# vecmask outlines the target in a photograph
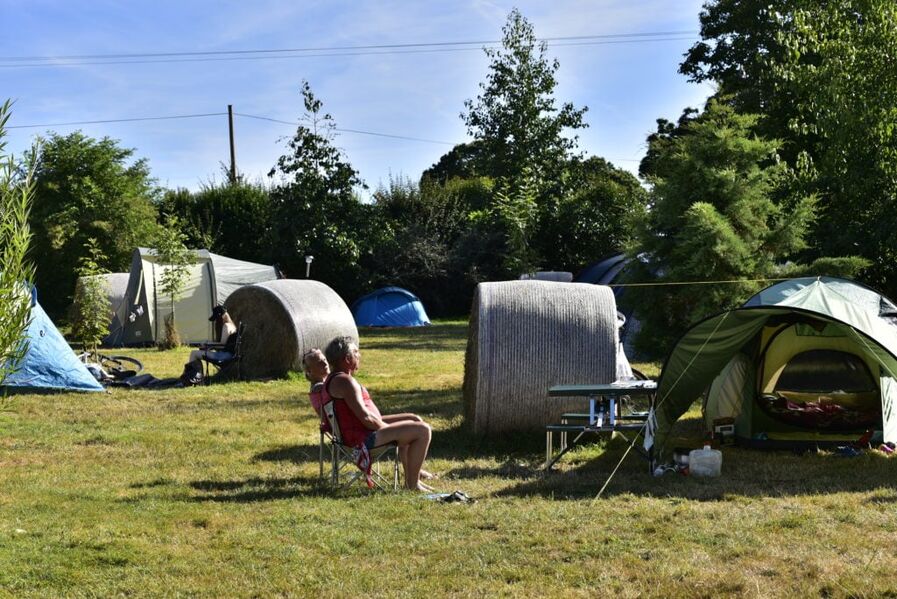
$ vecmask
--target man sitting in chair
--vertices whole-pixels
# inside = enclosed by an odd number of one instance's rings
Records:
[[[421,482],[420,478],[433,478],[431,474],[422,469],[430,443],[432,434],[430,426],[417,415],[407,413],[382,416],[368,393],[354,377],[360,365],[360,352],[356,343],[349,337],[337,337],[325,348],[326,358],[333,370],[324,381],[323,392],[323,402],[334,401],[334,409],[345,444],[354,447],[364,446],[369,449],[395,442],[398,446],[399,456],[405,475],[405,485],[407,489],[430,492],[432,488]]]
[[[221,343],[204,345],[197,349],[192,350],[180,379],[186,384],[194,384],[193,378],[197,373],[201,375],[203,369],[201,360],[206,358],[227,359],[234,357],[237,328],[224,306],[219,304],[215,306],[209,319],[221,327]]]

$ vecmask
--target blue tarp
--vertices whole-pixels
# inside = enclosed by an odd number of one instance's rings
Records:
[[[430,321],[422,304],[418,297],[406,290],[398,287],[387,287],[375,291],[357,300],[352,306],[351,310],[357,326],[412,327],[429,325]]]
[[[39,304],[34,300],[31,311],[31,322],[27,331],[29,348],[19,370],[6,379],[5,386],[26,389],[30,388],[87,391],[103,391],[103,388],[74,354],[69,345]]]

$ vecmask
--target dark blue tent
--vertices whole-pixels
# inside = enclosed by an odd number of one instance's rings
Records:
[[[357,325],[364,326],[408,327],[429,325],[430,321],[422,304],[418,297],[406,290],[398,287],[387,287],[375,291],[358,299],[350,308]]]
[[[62,335],[35,299],[32,301],[31,320],[27,332],[29,348],[18,371],[9,376],[5,383],[6,387],[25,389],[48,389],[86,391],[103,391],[104,389],[91,374],[83,363],[79,361]]]
[[[629,261],[625,254],[617,254],[592,264],[583,269],[575,278],[573,282],[579,282],[603,285],[607,285],[613,282],[619,273],[625,268]],[[614,288],[615,295],[619,295],[620,288]]]

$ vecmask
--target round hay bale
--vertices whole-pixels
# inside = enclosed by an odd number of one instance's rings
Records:
[[[472,305],[465,362],[464,391],[465,415],[468,424],[477,434],[537,429],[558,421],[562,413],[584,409],[588,403],[547,397],[549,386],[561,384],[609,383],[615,380],[617,336],[616,305],[611,288],[589,284],[534,281],[509,281],[478,284]]]
[[[351,313],[344,301],[328,286],[318,281],[284,279],[243,286],[232,293],[225,302],[233,321],[244,324],[240,370],[242,376],[248,379],[283,376],[290,370],[302,371],[301,357],[307,351],[315,347],[323,349],[335,336],[348,335],[358,341],[358,332]]]

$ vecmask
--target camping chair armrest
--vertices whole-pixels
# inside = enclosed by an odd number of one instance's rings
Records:
[[[206,350],[212,349],[215,350],[219,350],[225,348],[226,344],[222,343],[212,342],[210,343],[204,343],[199,345],[199,349]]]

